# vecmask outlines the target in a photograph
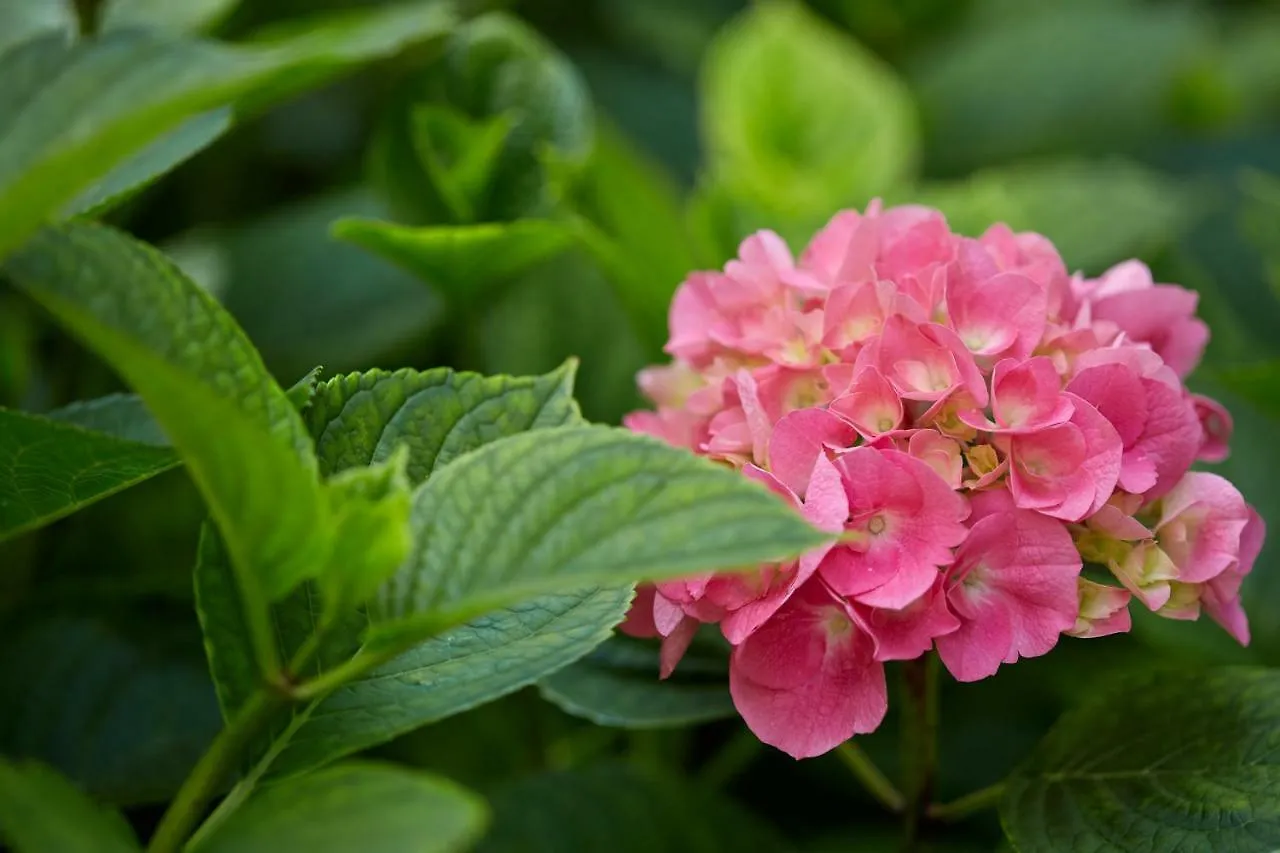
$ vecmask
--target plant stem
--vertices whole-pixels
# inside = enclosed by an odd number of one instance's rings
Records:
[[[903,668],[902,739],[901,746],[906,800],[904,810],[904,842],[907,850],[912,849],[918,840],[920,826],[926,815],[933,788],[937,759],[937,735],[938,717],[937,694],[937,659],[931,654],[924,657],[905,662]]]
[[[836,753],[853,773],[866,790],[879,802],[892,812],[897,813],[902,812],[905,806],[905,797],[870,759],[862,749],[850,740],[836,747]]]
[[[221,731],[187,778],[161,820],[147,848],[150,853],[176,853],[203,815],[204,807],[234,769],[250,742],[257,737],[286,702],[284,696],[262,687],[248,699],[234,720]]]
[[[944,821],[954,821],[962,819],[974,813],[996,807],[1004,792],[1004,784],[1001,782],[969,793],[951,802],[931,805],[928,809],[928,817],[933,820]]]

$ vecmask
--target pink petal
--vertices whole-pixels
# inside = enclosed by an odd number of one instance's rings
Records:
[[[932,429],[922,429],[913,432],[909,437],[907,451],[912,456],[926,463],[952,490],[961,488],[964,462],[958,442]]]
[[[1219,462],[1225,460],[1229,454],[1229,443],[1233,429],[1233,420],[1228,410],[1218,402],[1206,396],[1192,393],[1191,398],[1202,428],[1203,438],[1197,459],[1209,462]]]
[[[768,457],[771,471],[796,494],[803,494],[818,458],[825,455],[825,448],[850,448],[857,440],[856,430],[849,424],[828,410],[815,408],[797,410],[784,416],[773,429],[768,448]]]
[[[1003,432],[1025,432],[1065,423],[1071,416],[1072,404],[1062,393],[1062,383],[1051,359],[1043,355],[1020,362],[1005,360],[996,365],[992,377],[992,408],[996,423]]]
[[[1000,273],[983,280],[969,276],[957,276],[947,282],[946,300],[950,324],[967,348],[976,355],[992,358],[1003,356],[1021,359],[1030,355],[1042,338],[1046,324],[1047,296],[1044,288],[1030,278],[1017,273]]]
[[[700,624],[696,619],[685,617],[672,631],[663,637],[660,649],[660,679],[667,679],[674,671],[679,662],[683,657],[697,632]]]
[[[1078,578],[1080,601],[1079,614],[1076,623],[1068,633],[1078,638],[1095,638],[1120,633],[1127,633],[1131,628],[1131,616],[1127,608],[1131,595],[1127,590],[1095,583],[1084,578]]]
[[[846,393],[831,402],[830,411],[848,420],[865,438],[872,439],[896,429],[901,425],[904,413],[902,402],[894,388],[879,370],[874,367],[867,367],[859,372]]]
[[[617,628],[620,632],[629,636],[640,638],[648,638],[660,636],[654,621],[654,605],[655,589],[652,584],[641,584],[637,588],[626,618]]]
[[[902,609],[879,608],[853,603],[854,617],[861,629],[871,637],[875,647],[874,658],[879,661],[914,659],[932,649],[934,639],[958,630],[961,623],[948,607],[941,576],[939,574],[928,591]]]

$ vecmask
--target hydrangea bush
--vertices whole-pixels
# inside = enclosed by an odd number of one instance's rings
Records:
[[[1183,387],[1209,337],[1192,290],[1155,282],[1144,263],[1127,260],[1094,279],[1071,274],[1049,239],[996,224],[975,240],[954,234],[936,209],[872,205],[836,214],[795,260],[780,236],[765,230],[748,237],[722,272],[694,272],[681,284],[670,309],[669,364],[644,370],[638,383],[657,408],[628,415],[627,426],[719,461],[768,486],[811,522],[839,537],[790,561],[660,583],[636,602],[624,630],[636,636],[662,636],[662,676],[673,672],[700,625],[714,622],[734,648],[729,671],[733,701],[759,738],[798,758],[818,755],[881,724],[888,705],[883,663],[936,653],[957,681],[986,679],[1003,665],[1050,652],[1063,635],[1087,639],[1130,630],[1131,605],[1184,621],[1206,614],[1244,645],[1250,638],[1239,590],[1262,546],[1264,523],[1230,482],[1215,474],[1189,471],[1193,462],[1226,456],[1232,421],[1222,405]]]

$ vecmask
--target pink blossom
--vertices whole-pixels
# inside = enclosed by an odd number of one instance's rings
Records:
[[[1062,393],[1062,382],[1051,359],[1041,356],[1019,362],[1011,359],[1002,361],[995,365],[991,381],[991,404],[994,420],[987,419],[982,413],[975,410],[960,413],[960,418],[975,429],[1000,434],[1027,433],[1066,423],[1072,416],[1073,404],[1070,398]]]
[[[1206,396],[1194,394],[1189,396],[1202,427],[1202,439],[1197,458],[1209,462],[1220,462],[1226,459],[1229,454],[1228,446],[1233,430],[1233,420],[1230,414],[1222,404]]]
[[[1131,627],[1131,618],[1128,609],[1130,593],[1126,590],[1093,582],[1084,578],[1078,578],[1079,600],[1079,613],[1075,624],[1068,633],[1075,637],[1086,638],[1100,637],[1118,633],[1127,633]]]
[[[1020,657],[1040,656],[1051,650],[1062,633],[1075,627],[1078,611],[1077,579],[1083,564],[1065,527],[1059,522],[1023,509],[989,516],[976,523],[959,549],[947,577],[948,600],[962,627],[937,639],[938,652],[950,672],[960,681],[975,681],[995,673],[1001,663],[1013,663]]]
[[[985,406],[988,398],[986,384],[971,354],[952,330],[934,323],[916,324],[899,314],[886,319],[882,334],[859,355],[859,364],[875,364],[903,399],[935,402],[944,400],[958,390],[965,390],[976,405]]]
[[[943,575],[935,576],[933,585],[918,597],[901,608],[872,607],[855,601],[851,602],[853,617],[860,629],[871,638],[874,646],[874,658],[879,661],[908,660],[916,658],[930,650],[936,638],[951,633],[960,627],[960,622],[948,607]]]
[[[1015,434],[1009,438],[1010,478],[1014,503],[1021,508],[1030,509],[1067,521],[1079,521],[1099,511],[1114,491],[1120,473],[1123,448],[1119,435],[1111,423],[1086,401],[1072,394],[1063,394],[1071,402],[1072,414],[1068,422],[1029,433]]]
[[[1160,516],[1155,528],[1156,539],[1178,569],[1178,579],[1185,583],[1200,583],[1210,580],[1239,560],[1243,530],[1251,518],[1252,512],[1240,494],[1230,482],[1215,474],[1203,472],[1193,472],[1187,474],[1163,499],[1160,506]]]
[[[1075,309],[1068,272],[1060,255],[1048,239],[1032,232],[1014,233],[1004,223],[991,226],[979,239],[979,243],[991,254],[1001,271],[1019,273],[1030,278],[1043,289],[1046,295],[1046,315],[1051,322],[1074,315]]]
[[[1002,357],[1022,359],[1030,355],[1042,338],[1046,327],[1047,295],[1045,288],[1027,276],[1014,272],[1001,272],[977,241],[962,241],[959,258],[953,265],[946,284],[945,301],[949,324],[969,350],[975,355],[993,361]]]
[[[1265,525],[1261,517],[1251,508],[1248,521],[1241,535],[1238,559],[1204,585],[1201,591],[1201,601],[1211,618],[1217,622],[1234,638],[1243,645],[1249,645],[1250,635],[1247,619],[1240,597],[1241,586],[1261,551],[1265,535]]]

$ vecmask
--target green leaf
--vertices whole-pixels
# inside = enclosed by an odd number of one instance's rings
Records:
[[[373,220],[343,219],[333,224],[333,236],[362,247],[414,273],[437,287],[451,303],[474,304],[488,296],[495,288],[566,249],[575,238],[571,226],[562,222],[535,219],[467,225],[411,227]]]
[[[155,612],[154,600],[148,609],[132,610],[113,620],[59,616],[17,630],[10,626],[0,659],[0,678],[7,687],[0,705],[0,753],[48,762],[96,798],[123,806],[169,801],[218,731],[221,722],[193,629],[186,618],[176,625]],[[146,630],[133,631],[140,622]]]
[[[0,540],[50,523],[88,505],[178,465],[177,455],[163,445],[163,437],[154,435],[153,423],[132,397],[112,397],[42,416],[0,408]]]
[[[210,29],[226,16],[239,4],[240,0],[186,0],[176,3],[171,0],[107,0],[100,13],[100,29],[105,30],[141,27],[183,33],[201,32]]]
[[[1243,209],[1241,213],[1241,229],[1255,248],[1261,253],[1268,282],[1275,299],[1280,301],[1280,177],[1251,170],[1241,177],[1241,185],[1244,195]]]
[[[1007,223],[1013,230],[1035,230],[1052,239],[1070,268],[1094,273],[1131,256],[1150,256],[1176,239],[1192,222],[1200,206],[1195,192],[1172,178],[1133,163],[1120,160],[1092,161],[1063,161],[988,169],[962,181],[920,187],[908,200],[940,208],[955,231],[976,237],[997,221]]]
[[[1179,77],[1210,48],[1211,31],[1203,17],[1190,7],[1111,2],[1090,4],[1066,3],[1036,13],[1010,14],[939,42],[937,50],[919,60],[914,82],[929,129],[928,159],[933,168],[952,174],[1026,155],[1056,152],[1099,153],[1131,148],[1166,131],[1169,106]]]
[[[1068,838],[1071,849],[1118,853],[1139,849],[1238,853],[1274,851],[1280,843],[1280,672],[1247,668],[1227,668],[1206,672],[1160,672],[1143,675],[1100,692],[1084,705],[1063,717],[1030,757],[1008,780],[1000,814],[1013,846],[1023,853],[1061,851]]]
[[[512,119],[506,113],[474,120],[449,107],[432,104],[422,104],[413,107],[410,117],[414,147],[421,163],[436,190],[448,206],[452,220],[460,222],[475,222],[479,214],[477,207],[490,185],[505,143],[512,130]]]
[[[1274,419],[1280,419],[1280,361],[1273,360],[1257,363],[1229,367],[1212,372],[1216,379],[1231,391],[1255,405],[1259,410]]]
[[[858,206],[914,177],[919,136],[909,93],[890,67],[793,0],[766,0],[721,31],[707,53],[702,72],[702,124],[712,174],[755,203],[783,218],[819,224],[841,207]]]
[[[109,228],[85,223],[43,230],[11,260],[8,269],[14,281],[116,369],[140,393],[186,463],[218,522],[248,595],[278,598],[319,567],[327,546],[321,521],[324,509],[310,437],[292,404],[266,371],[251,343],[212,297],[185,278],[157,251]]]
[[[659,351],[666,339],[668,307],[677,286],[696,267],[679,190],[659,163],[651,161],[617,130],[605,124],[597,129],[597,144],[576,193],[580,211],[590,222],[583,234],[587,247],[608,276],[641,335],[653,351]]]
[[[571,361],[555,371],[539,377],[484,376],[442,368],[425,371],[403,370],[392,372],[379,370],[333,378],[320,385],[304,420],[315,439],[322,472],[330,473],[373,464],[388,458],[398,445],[409,448],[407,471],[410,482],[417,485],[446,464],[490,442],[530,430],[583,422],[572,396],[576,363]]]
[[[707,853],[711,851],[746,850],[768,853],[791,849],[772,827],[735,803],[677,778],[657,775],[622,766],[598,766],[585,769],[534,776],[500,789],[492,799],[494,814],[493,827],[477,848],[477,853],[513,853],[532,850],[548,853],[606,850],[616,853],[646,853],[659,850],[669,853]]]
[[[232,124],[232,114],[230,108],[222,107],[189,119],[170,132],[158,138],[120,164],[99,181],[91,185],[62,210],[63,216],[97,216],[129,199],[168,172],[211,144],[229,130]]]
[[[396,645],[434,634],[484,614],[536,596],[588,584],[616,584],[665,578],[782,559],[821,544],[825,538],[778,498],[744,477],[650,438],[612,427],[567,427],[521,434],[486,445],[435,474],[415,495],[413,521],[416,537],[414,553],[382,589],[376,603],[370,642]]]
[[[565,711],[600,725],[642,729],[684,726],[732,716],[735,712],[727,681],[727,661],[723,654],[715,655],[695,647],[682,660],[679,669],[668,680],[658,681],[658,652],[656,647],[619,636],[607,642],[580,661],[553,674],[539,683],[539,689],[544,697]]]
[[[55,772],[42,765],[31,763],[16,763],[0,758],[0,836],[9,843],[15,853],[127,853],[141,850],[127,824],[117,813],[101,809]]]
[[[425,853],[451,853],[468,850],[483,831],[489,815],[486,805],[478,796],[445,779],[386,765],[350,762],[264,788],[212,834],[193,847],[193,853],[275,853],[282,850],[342,853],[358,849],[367,853],[399,853],[410,850]]]
[[[11,48],[40,36],[59,32],[68,40],[77,34],[79,26],[74,0],[6,0],[0,7],[0,55]]]
[[[418,645],[382,667],[345,685],[311,710],[272,767],[273,774],[300,773],[344,755],[382,743],[427,724],[505,696],[581,658],[606,639],[627,612],[633,593],[628,587],[545,595],[484,616]]]
[[[262,103],[323,82],[350,65],[389,55],[411,41],[440,36],[452,27],[455,17],[452,5],[444,2],[402,4],[353,16],[309,21],[303,35],[236,47],[182,39],[168,34],[137,30],[117,31],[71,45],[55,35],[39,39],[0,55],[0,112],[7,120],[0,134],[0,260],[35,231],[41,223],[130,156],[193,117],[233,102],[240,106]],[[76,122],[65,122],[66,115],[76,115]]]

